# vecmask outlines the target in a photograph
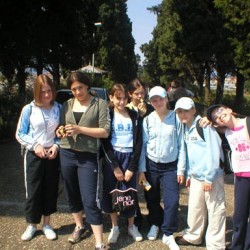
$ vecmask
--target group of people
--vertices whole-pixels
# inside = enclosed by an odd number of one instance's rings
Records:
[[[23,107],[19,120],[16,133],[17,140],[25,147],[24,164],[26,194],[25,213],[28,225],[21,237],[24,241],[32,239],[36,232],[37,226],[43,218],[42,230],[48,239],[53,240],[58,237],[50,225],[50,215],[56,212],[59,176],[61,173],[70,211],[74,219],[76,226],[68,241],[75,244],[85,236],[87,224],[91,225],[95,238],[95,249],[106,249],[103,239],[103,231],[102,212],[109,213],[111,222],[111,230],[108,237],[108,243],[116,243],[120,235],[118,215],[112,208],[112,199],[110,194],[119,180],[122,189],[132,188],[136,189],[137,184],[148,182],[152,187],[144,193],[148,211],[148,219],[150,226],[147,236],[148,240],[156,240],[160,230],[163,234],[162,241],[171,250],[180,250],[179,245],[201,245],[206,230],[206,247],[210,250],[221,250],[226,248],[225,241],[226,215],[223,170],[220,166],[223,155],[221,148],[221,140],[214,127],[223,127],[232,150],[232,157],[235,175],[235,209],[233,238],[230,250],[250,250],[249,206],[250,202],[250,170],[248,166],[250,145],[245,119],[236,119],[231,109],[222,105],[213,106],[208,109],[206,124],[211,123],[203,128],[204,139],[200,137],[197,131],[197,124],[201,117],[197,116],[194,101],[189,97],[182,97],[176,102],[174,110],[170,110],[167,91],[159,86],[152,87],[148,94],[149,104],[146,100],[146,89],[144,84],[137,79],[132,80],[127,86],[115,82],[109,92],[110,103],[91,95],[89,89],[91,84],[89,79],[83,72],[72,72],[67,79],[68,86],[71,90],[74,97],[67,101],[61,106],[55,100],[56,93],[53,83],[47,75],[39,75],[34,83],[34,100]],[[188,228],[183,231],[181,235],[174,238],[174,234],[178,229],[179,188],[184,183],[189,189],[188,218]],[[118,214],[128,219],[128,234],[136,241],[144,240],[134,221],[140,214],[139,204]],[[103,197],[99,199],[99,173],[102,169],[103,179]],[[237,143],[244,144],[246,150],[239,150]],[[161,192],[164,205],[161,207]],[[83,222],[83,211],[87,222]],[[100,167],[100,157],[102,157],[102,167]]]

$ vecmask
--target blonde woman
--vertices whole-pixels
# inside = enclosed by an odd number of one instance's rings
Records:
[[[22,234],[21,239],[25,241],[31,240],[37,231],[37,226],[43,216],[43,224],[42,229],[46,237],[50,240],[56,239],[56,234],[50,225],[50,215],[57,211],[58,186],[59,174],[59,162],[58,153],[59,149],[58,142],[56,138],[55,131],[59,124],[60,110],[60,105],[54,101],[56,94],[54,85],[51,79],[46,75],[39,75],[34,82],[34,99],[31,103],[24,106],[21,113],[17,127],[16,133],[16,137],[20,144],[25,147],[24,162],[25,185],[26,191],[25,214],[27,223],[29,224],[24,233]]]

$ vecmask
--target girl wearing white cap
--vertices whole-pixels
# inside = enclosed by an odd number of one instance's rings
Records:
[[[170,250],[180,250],[172,234],[178,230],[178,217],[179,195],[179,184],[184,183],[184,177],[186,158],[185,147],[181,129],[181,125],[174,111],[167,109],[168,100],[167,93],[165,89],[159,86],[154,86],[149,93],[149,99],[151,104],[155,110],[143,119],[143,146],[139,163],[139,184],[144,180],[148,181],[152,187],[149,191],[145,193],[145,198],[147,202],[147,206],[149,213],[148,217],[151,227],[147,236],[149,240],[156,240],[160,226],[163,233],[162,242],[168,246]],[[163,195],[164,209],[160,206],[161,198],[160,186],[163,190]]]
[[[202,243],[203,235],[206,229],[206,247],[209,250],[225,250],[225,225],[226,221],[225,208],[224,177],[223,170],[220,166],[220,159],[224,160],[221,145],[221,141],[220,137],[214,128],[208,126],[202,129],[204,138],[202,138],[202,134],[197,131],[197,123],[201,117],[196,115],[195,105],[192,99],[187,97],[182,97],[177,102],[175,106],[176,113],[178,114],[180,120],[184,125],[184,138],[187,148],[187,177],[186,186],[190,187],[189,192],[188,215],[188,228],[184,230],[182,236],[177,236],[175,240],[180,245],[199,245]],[[207,222],[208,224],[207,229],[206,227]]]

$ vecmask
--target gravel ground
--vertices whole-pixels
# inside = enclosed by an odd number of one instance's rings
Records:
[[[62,250],[73,249],[94,249],[94,239],[93,235],[90,231],[80,243],[73,245],[67,242],[67,238],[74,228],[74,224],[71,216],[68,212],[67,205],[63,194],[60,196],[58,204],[58,212],[52,218],[52,225],[55,229],[58,235],[58,239],[54,241],[48,241],[43,235],[40,229],[32,241],[26,242],[22,242],[20,237],[26,226],[23,211],[23,202],[25,198],[23,180],[23,175],[22,160],[20,154],[20,146],[14,141],[0,142],[0,223],[1,227],[0,234],[0,249],[7,250],[32,249],[58,249]],[[150,250],[169,249],[161,241],[162,233],[156,241],[150,241],[146,240],[146,235],[148,230],[148,226],[146,217],[147,213],[146,205],[143,199],[143,193],[141,189],[139,193],[140,206],[144,218],[141,231],[145,240],[141,242],[135,242],[127,235],[126,222],[122,217],[119,221],[121,232],[118,243],[111,245],[109,249],[145,249]],[[226,235],[227,243],[229,243],[231,238],[232,230],[233,198],[233,176],[228,174],[225,178],[225,185],[227,209],[227,228]],[[178,232],[182,231],[186,225],[188,193],[186,189],[182,187],[180,197],[179,220],[179,227]],[[110,221],[107,215],[104,215],[104,240],[107,244],[107,240],[110,228]],[[204,244],[199,247],[179,247],[184,250],[198,249],[196,250],[206,249]]]

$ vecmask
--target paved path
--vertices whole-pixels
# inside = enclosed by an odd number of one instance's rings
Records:
[[[94,238],[91,233],[84,240],[77,244],[73,245],[67,243],[67,238],[74,228],[74,224],[71,216],[68,212],[64,195],[60,196],[58,204],[58,212],[53,217],[52,224],[58,235],[58,239],[54,241],[48,241],[39,230],[34,239],[28,242],[22,242],[20,237],[26,225],[23,213],[23,202],[25,198],[23,182],[23,175],[22,160],[20,154],[20,146],[14,141],[7,142],[0,142],[0,228],[0,249],[5,250],[15,250],[24,249],[28,250],[43,249],[49,250],[54,249],[66,250],[77,249],[94,249]],[[152,242],[147,240],[135,243],[127,234],[125,219],[120,219],[121,234],[118,243],[110,246],[110,249],[143,249],[152,250],[167,249],[169,248],[161,243],[161,234],[158,240]],[[231,239],[232,224],[231,220],[233,207],[233,193],[232,176],[226,176],[225,181],[225,185],[227,204],[227,242]],[[182,189],[180,198],[179,227],[179,232],[184,229],[186,221],[187,207],[187,202],[188,194],[186,189]],[[104,239],[106,243],[110,229],[110,222],[108,216],[104,215]],[[145,218],[147,213],[143,197],[143,192],[140,192],[140,205]],[[142,233],[145,240],[148,228],[146,217],[143,222]],[[204,245],[200,247],[181,247],[181,250],[206,249]]]

